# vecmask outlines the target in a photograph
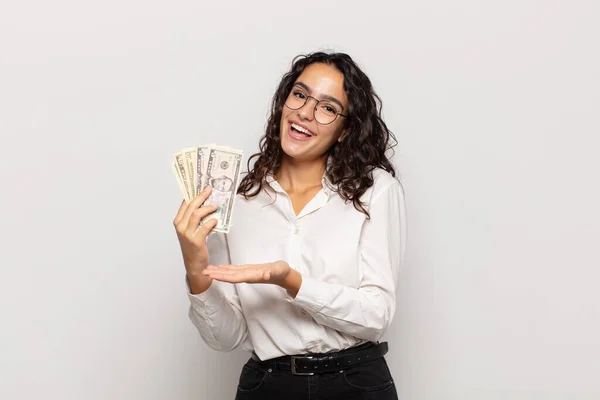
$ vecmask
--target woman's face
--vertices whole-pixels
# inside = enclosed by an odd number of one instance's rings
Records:
[[[287,103],[301,104],[306,99],[306,103],[301,108],[293,110],[284,105],[282,112],[280,133],[282,149],[287,156],[298,161],[310,161],[320,159],[334,143],[342,138],[345,117],[339,116],[331,123],[326,125],[318,123],[315,117],[316,100],[326,100],[319,104],[319,115],[326,116],[328,112],[332,115],[338,112],[348,116],[348,100],[343,87],[344,81],[344,75],[334,67],[323,63],[313,63],[306,67],[296,81],[288,97]],[[321,116],[319,120],[325,120]]]

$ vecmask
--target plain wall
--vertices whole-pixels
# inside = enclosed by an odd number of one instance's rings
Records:
[[[98,2],[35,0],[3,3],[0,7],[0,145],[1,210],[0,399],[167,400],[232,399],[245,352],[220,353],[207,348],[188,319],[183,266],[172,222],[181,200],[170,166],[171,154],[180,148],[213,142],[243,149],[247,155],[256,151],[274,89],[295,55],[324,48],[347,52],[364,68],[384,102],[384,118],[399,141],[394,159],[407,194],[409,238],[407,256],[399,288],[397,314],[387,336],[391,348],[388,358],[402,400],[600,399],[600,259],[599,118],[600,102],[599,1],[476,0],[392,2],[308,1],[170,1],[113,0]]]

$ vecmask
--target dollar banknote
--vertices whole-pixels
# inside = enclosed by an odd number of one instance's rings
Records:
[[[180,184],[184,187],[185,191],[185,200],[189,203],[193,198],[189,189],[190,187],[188,180],[189,179],[186,172],[185,166],[185,162],[183,152],[179,152],[174,154],[174,160],[180,181]]]
[[[212,190],[211,194],[204,204],[209,205],[215,205],[219,208],[212,214],[204,219],[216,218],[218,223],[214,230],[218,232],[228,233],[231,224],[234,202],[239,182],[242,163],[242,152],[238,150],[221,147],[211,147],[209,150],[205,181],[205,186],[211,186]]]
[[[176,162],[174,158],[172,164],[172,169],[174,174],[177,179],[178,185],[180,189],[183,198],[186,199],[186,203],[188,201],[187,196],[187,191],[185,187],[184,188],[183,180],[181,177],[181,175]]]
[[[206,171],[208,163],[208,157],[209,151],[211,147],[216,146],[214,143],[210,145],[198,146],[197,149],[197,167],[195,183],[196,185],[195,191],[196,195],[200,193],[206,186]]]
[[[197,152],[196,147],[183,149],[181,152],[183,156],[184,162],[185,171],[187,179],[186,180],[187,182],[186,189],[190,196],[190,200],[196,197],[196,186],[194,176],[196,168],[196,162]]]
[[[228,233],[232,223],[233,210],[237,191],[239,184],[242,165],[243,152],[228,146],[221,146],[214,144],[209,144],[183,149],[173,154],[172,168],[182,193],[187,203],[191,202],[206,186],[211,186],[213,191],[203,205],[214,205],[218,207],[216,211],[203,219],[200,225],[212,218],[216,218],[218,222],[213,231]]]

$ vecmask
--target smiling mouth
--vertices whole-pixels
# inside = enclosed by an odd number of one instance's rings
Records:
[[[291,127],[292,131],[302,134],[308,137],[310,137],[314,136],[314,134],[308,130],[294,123],[291,123]]]

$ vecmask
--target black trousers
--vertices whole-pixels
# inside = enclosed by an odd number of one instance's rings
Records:
[[[311,376],[293,375],[285,365],[273,360],[259,361],[250,358],[242,369],[235,400],[351,400],[355,399],[398,400],[396,389],[385,358],[381,357],[375,360],[353,366],[339,371],[316,374]]]

